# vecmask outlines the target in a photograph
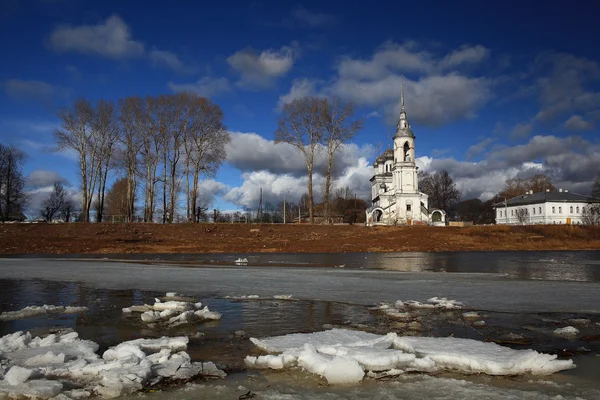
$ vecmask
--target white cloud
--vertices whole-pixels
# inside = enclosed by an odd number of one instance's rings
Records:
[[[471,64],[477,64],[481,62],[487,58],[491,52],[486,48],[480,45],[475,46],[464,46],[457,50],[456,50],[445,56],[443,60],[441,60],[440,65],[444,68],[451,68],[456,67],[460,65]]]
[[[298,6],[293,9],[292,14],[295,20],[302,24],[307,25],[311,27],[321,27],[332,26],[337,24],[337,18],[333,15],[320,12],[311,11],[301,6]]]
[[[167,51],[154,49],[150,51],[148,55],[151,61],[156,65],[160,65],[165,66],[177,72],[186,73],[191,73],[195,71],[195,69],[191,67],[186,65],[181,61],[177,55],[171,52]]]
[[[207,179],[199,182],[198,191],[198,195],[204,205],[210,207],[214,206],[215,198],[224,194],[230,189],[226,184],[212,179]]]
[[[141,56],[144,52],[144,45],[140,42],[133,40],[131,36],[130,29],[119,16],[112,15],[105,22],[94,25],[84,25],[75,27],[69,26],[60,26],[54,29],[50,37],[50,45],[52,49],[58,52],[76,52],[103,56],[116,59],[123,58]]]
[[[51,105],[55,99],[66,96],[67,90],[60,86],[54,85],[41,81],[31,80],[11,79],[4,82],[4,90],[6,94],[15,99],[34,101],[38,101],[47,105]]]
[[[259,53],[251,49],[241,50],[231,55],[227,59],[228,64],[241,75],[238,85],[241,87],[251,89],[258,89],[272,86],[276,79],[286,74],[292,68],[294,61],[294,55],[291,47],[284,46],[277,50],[265,50]]]
[[[466,153],[466,155],[467,159],[471,159],[483,153],[487,147],[494,140],[491,138],[487,138],[469,147]]]
[[[396,123],[399,115],[401,86],[404,85],[406,107],[410,121],[425,125],[438,126],[458,120],[475,117],[478,110],[486,104],[492,96],[493,80],[482,77],[470,77],[457,71],[445,72],[450,67],[456,68],[462,65],[474,65],[486,58],[489,51],[481,46],[463,47],[441,58],[419,48],[418,43],[410,42],[402,44],[388,42],[376,50],[369,59],[342,58],[336,65],[337,75],[328,83],[306,79],[295,79],[289,92],[279,98],[279,107],[287,102],[300,97],[314,95],[338,96],[351,101],[360,106],[372,107],[383,112],[386,122],[391,125]]]
[[[528,123],[517,123],[513,128],[510,134],[510,138],[513,140],[528,138],[531,134],[534,126],[532,122]]]
[[[304,78],[302,79],[295,79],[292,84],[290,91],[286,94],[279,97],[277,109],[281,109],[285,104],[293,102],[295,100],[302,98],[316,95],[316,81]]]
[[[41,217],[42,204],[50,195],[54,189],[53,184],[48,186],[36,188],[27,192],[29,200],[25,214],[30,218],[34,218]],[[75,210],[80,209],[81,203],[81,193],[74,189],[75,188],[66,187],[67,194],[66,199],[73,202]]]
[[[579,131],[588,130],[593,128],[593,126],[590,122],[585,120],[579,115],[573,115],[566,121],[564,125],[565,129],[572,131]]]
[[[223,77],[218,78],[204,77],[194,83],[182,84],[177,84],[169,81],[168,87],[175,92],[186,91],[192,92],[200,96],[210,98],[216,97],[232,90],[227,78]]]
[[[28,175],[26,179],[26,185],[32,189],[36,189],[46,187],[51,187],[55,182],[59,182],[63,184],[68,185],[69,184],[68,180],[56,172],[55,171],[41,170],[35,170]]]
[[[228,163],[244,172],[266,170],[276,174],[289,174],[295,176],[304,176],[307,170],[303,155],[294,146],[284,143],[276,144],[273,140],[269,140],[255,133],[230,132],[231,142],[226,146],[227,158]],[[359,146],[351,143],[342,147],[340,151],[336,156],[334,164],[334,175],[338,174],[355,164],[360,157],[369,157],[375,154],[374,146],[368,145]],[[314,168],[315,172],[326,170],[326,153],[318,146],[315,157]]]

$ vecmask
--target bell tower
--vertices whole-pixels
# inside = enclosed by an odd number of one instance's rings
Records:
[[[395,167],[394,174],[394,182],[397,193],[418,193],[417,168],[415,162],[415,136],[412,130],[406,114],[404,99],[403,84],[401,90],[401,107],[400,114],[394,139],[394,163]]]

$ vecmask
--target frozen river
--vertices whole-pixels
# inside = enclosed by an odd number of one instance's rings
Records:
[[[322,330],[323,324],[338,326],[351,323],[363,326],[374,326],[382,322],[367,308],[383,301],[414,300],[424,302],[434,296],[460,300],[470,310],[486,313],[487,335],[512,331],[532,338],[526,347],[571,358],[579,367],[547,377],[511,379],[453,374],[438,376],[406,375],[387,382],[367,381],[358,386],[347,388],[324,387],[310,374],[293,375],[269,372],[231,373],[227,380],[214,383],[188,385],[185,389],[145,395],[149,398],[237,398],[249,391],[258,399],[337,398],[526,398],[600,398],[600,252],[418,253],[388,254],[318,254],[196,255],[131,257],[115,256],[119,261],[102,259],[0,258],[0,311],[16,310],[29,305],[53,304],[86,306],[91,309],[81,317],[47,317],[0,323],[0,334],[49,326],[69,327],[104,347],[152,333],[121,320],[120,308],[136,302],[147,302],[159,293],[178,292],[199,298],[212,309],[223,313],[222,321],[198,327],[206,336],[203,343],[190,346],[190,354],[203,360],[209,357],[236,370],[251,347],[246,341],[231,342],[231,334],[239,330],[256,337]],[[551,335],[555,326],[567,325],[566,320],[589,320],[577,338],[561,339]],[[446,335],[482,339],[478,334],[450,324],[431,327],[430,335]],[[295,302],[230,300],[225,297],[256,295],[264,299],[283,294],[291,295]],[[234,260],[240,256],[248,258],[248,265],[236,267]]]

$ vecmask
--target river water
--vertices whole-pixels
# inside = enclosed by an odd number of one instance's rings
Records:
[[[236,398],[247,393],[263,399],[337,398],[552,398],[558,395],[568,398],[600,398],[600,251],[586,252],[538,252],[339,254],[251,254],[136,256],[111,255],[117,261],[104,259],[86,260],[76,257],[65,259],[41,258],[0,259],[0,311],[18,310],[27,306],[44,304],[86,306],[89,312],[73,315],[50,315],[0,323],[0,335],[26,329],[40,335],[57,328],[72,328],[79,332],[81,337],[101,343],[101,350],[123,341],[143,337],[186,335],[191,337],[188,351],[195,360],[213,360],[230,374],[225,381],[200,382],[144,395],[151,398],[197,399]],[[243,358],[255,350],[247,338],[324,330],[324,325],[383,333],[393,331],[403,334],[464,337],[479,340],[496,340],[518,349],[530,348],[574,359],[578,368],[541,378],[524,377],[508,378],[446,374],[431,376],[421,374],[404,376],[385,382],[369,380],[356,387],[337,388],[328,386],[310,374],[245,370]],[[120,308],[149,302],[168,291],[175,291],[196,297],[211,308],[224,314],[222,320],[156,332],[123,315]],[[460,322],[459,314],[423,315],[423,327],[416,331],[392,323],[369,308],[382,301],[409,300],[425,301],[433,296],[453,298],[485,316],[486,327],[475,329]],[[582,320],[588,321],[577,326],[581,333],[571,340],[551,334],[554,329]],[[517,343],[502,339],[511,333],[521,335],[525,339]],[[236,300],[229,297],[259,295],[263,300]],[[272,295],[291,294],[294,301],[274,300]],[[234,262],[239,257],[248,258],[248,265],[236,266]],[[244,336],[234,334],[244,330]]]

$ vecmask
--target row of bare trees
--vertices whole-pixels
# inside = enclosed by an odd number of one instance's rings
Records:
[[[123,207],[126,219],[132,221],[135,214],[137,193],[143,192],[143,221],[150,222],[155,220],[158,200],[162,202],[162,223],[173,223],[180,194],[185,184],[186,202],[186,215],[188,222],[196,220],[200,176],[213,176],[226,158],[225,147],[230,138],[223,122],[223,113],[220,107],[209,100],[190,93],[177,94],[142,97],[128,97],[115,102],[100,100],[96,104],[84,99],[79,99],[70,107],[62,109],[59,113],[61,127],[55,131],[55,138],[59,149],[74,151],[78,156],[81,182],[82,207],[81,220],[89,223],[93,204],[96,209],[96,221],[101,222],[104,216],[106,185],[110,172],[122,173],[126,180],[126,203]]]
[[[314,211],[313,174],[316,152],[325,151],[327,159],[326,168],[323,172],[325,176],[325,184],[323,196],[325,221],[329,217],[331,206],[330,198],[333,168],[335,157],[341,149],[343,145],[355,136],[363,127],[364,119],[355,117],[355,109],[352,103],[343,101],[336,97],[330,99],[319,97],[305,97],[293,101],[284,105],[278,121],[278,127],[275,133],[276,143],[287,143],[297,148],[302,154],[306,164],[308,176],[308,207],[310,222],[314,224]]]

